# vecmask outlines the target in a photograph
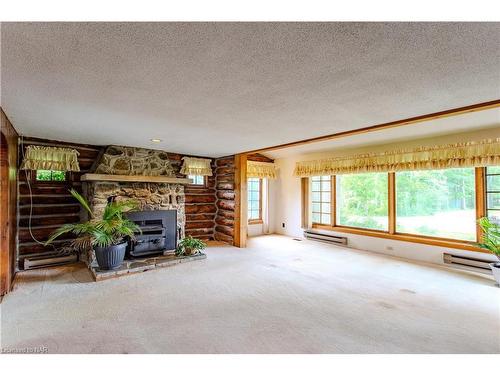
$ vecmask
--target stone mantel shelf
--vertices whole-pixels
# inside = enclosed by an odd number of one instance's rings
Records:
[[[191,179],[187,178],[181,178],[162,176],[152,176],[130,175],[123,175],[101,174],[83,174],[80,181],[89,182],[111,181],[118,182],[139,182],[158,183],[181,184],[188,184],[192,183]]]

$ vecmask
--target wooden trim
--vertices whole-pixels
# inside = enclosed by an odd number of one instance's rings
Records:
[[[324,141],[365,133],[399,127],[432,120],[455,116],[462,114],[486,110],[500,107],[500,99],[476,104],[428,114],[409,118],[370,126],[365,127],[353,130],[345,131],[331,134],[283,144],[245,152],[247,154],[251,154],[275,150],[297,146]]]
[[[161,176],[152,176],[130,175],[122,175],[100,174],[85,174],[81,176],[81,181],[89,182],[96,181],[114,181],[121,182],[119,181],[130,182],[140,182],[163,183],[188,184],[192,181],[188,178],[180,178]]]
[[[263,224],[263,220],[261,219],[256,219],[252,220],[248,220],[248,224],[250,225],[254,225]]]
[[[262,178],[258,178],[259,182],[259,214],[257,219],[248,219],[248,223],[251,224],[256,224],[263,223],[262,215],[263,195],[263,180]],[[248,196],[247,198],[247,203],[248,201]],[[247,182],[248,184],[248,179]]]
[[[334,175],[332,176],[331,177],[331,188],[330,186],[331,192],[331,197],[330,201],[331,207],[331,217],[332,225],[336,226],[337,222],[337,219],[336,214],[337,210],[336,209],[337,205],[336,200],[336,176]]]
[[[487,215],[486,212],[486,183],[485,179],[486,169],[485,167],[476,167],[475,170],[475,193],[476,215],[477,220]],[[481,228],[477,223],[476,228],[477,234],[476,236],[479,243],[482,239],[483,235]]]
[[[354,228],[348,227],[330,226],[318,224],[313,224],[313,228],[337,232],[354,234],[402,241],[423,244],[427,245],[445,247],[478,252],[485,253],[491,253],[474,245],[474,242],[457,240],[453,240],[415,235],[395,233],[391,234],[387,232],[365,229]]]
[[[245,248],[247,239],[247,228],[248,224],[247,217],[247,154],[239,154],[235,156],[235,174],[234,178],[235,186],[235,208],[234,231],[233,245],[237,247]]]
[[[388,207],[388,231],[391,235],[396,233],[396,188],[395,183],[396,185],[395,172],[388,172],[388,200],[389,198]]]
[[[309,189],[309,179],[308,177],[304,177],[302,178],[301,179],[301,228],[304,229],[308,228],[309,224],[309,193],[310,195]]]

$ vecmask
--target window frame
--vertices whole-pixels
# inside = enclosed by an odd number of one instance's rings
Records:
[[[66,184],[70,182],[71,172],[66,171],[64,172],[65,178],[64,180],[51,180],[53,179],[47,180],[38,180],[37,177],[37,172],[40,170],[34,170],[31,174],[31,180],[33,184]],[[47,171],[54,172],[53,170],[49,170]],[[51,176],[52,178],[52,174],[51,172]],[[58,172],[60,171],[55,171]]]
[[[330,203],[329,201],[330,207],[330,221],[332,224],[327,224],[317,223],[315,224],[326,225],[331,225],[336,222],[335,218],[334,220],[334,215],[336,215],[336,210],[333,209],[334,200],[336,184],[335,186],[335,176],[329,176],[330,178]],[[314,213],[312,209],[314,203],[320,203],[321,206],[323,203],[322,201],[318,202],[313,202],[311,197],[310,201],[311,207],[311,220],[312,218]],[[312,179],[309,179],[309,190],[312,197],[312,193],[316,192],[318,191],[313,191],[312,186]],[[320,192],[321,196],[323,192],[322,189],[322,182],[320,178],[320,184],[321,188]],[[322,213],[321,208],[320,209],[320,218]],[[322,177],[324,176],[320,176],[318,177]]]
[[[487,168],[489,167],[485,167],[484,170],[484,183],[485,189],[484,187],[485,200],[484,205],[485,203],[485,212],[484,216],[489,216],[489,211],[493,211],[500,212],[500,209],[494,208],[489,208],[488,205],[488,194],[499,194],[500,190],[489,190],[487,180],[488,182],[488,176],[499,176],[500,179],[500,173],[488,173]]]
[[[187,185],[191,188],[206,188],[207,186],[207,176],[202,176],[203,178],[203,184],[198,184],[190,183]],[[186,177],[191,179],[190,175],[189,175]],[[195,177],[194,175],[193,177]]]
[[[312,228],[375,237],[429,245],[446,247],[479,252],[487,253],[487,251],[476,246],[476,242],[470,241],[414,234],[401,233],[396,231],[396,176],[395,172],[387,172],[388,180],[388,219],[389,223],[387,231],[338,225],[336,214],[337,201],[336,186],[336,176],[331,176],[332,180],[332,192],[331,211],[332,225],[321,224],[312,222]],[[475,194],[476,220],[486,215],[486,167],[475,167]],[[476,239],[478,243],[482,239],[482,233],[480,227],[476,224]],[[303,194],[308,193],[304,188]],[[305,202],[305,196],[301,200]]]
[[[259,182],[259,215],[257,219],[248,219],[248,224],[251,225],[259,224],[263,224],[262,213],[263,190],[262,192],[263,184],[263,180],[262,178],[258,178]],[[249,217],[248,211],[251,211],[249,210],[248,201],[248,197],[247,199],[247,214]],[[251,178],[247,178],[247,186],[248,184],[248,180]],[[250,190],[248,190],[248,193],[250,193]]]

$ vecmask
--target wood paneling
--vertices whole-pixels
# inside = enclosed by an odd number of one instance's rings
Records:
[[[206,240],[215,240],[215,233],[214,229],[215,225],[216,201],[216,190],[215,188],[216,180],[215,176],[207,176],[205,182],[204,186],[189,185],[185,186],[185,207],[186,221],[185,230],[186,234],[199,239]],[[215,173],[215,163],[212,163],[212,169],[214,175]],[[181,166],[179,163],[179,171]]]
[[[76,223],[80,221],[80,207],[73,197],[68,193],[71,188],[81,192],[82,188],[80,178],[83,174],[91,172],[92,165],[103,147],[96,146],[24,137],[20,147],[21,158],[27,145],[34,145],[60,147],[70,147],[76,149],[80,154],[78,158],[81,172],[75,173],[67,173],[67,180],[63,182],[42,182],[34,180],[34,171],[20,171],[18,186],[19,192],[18,203],[20,216],[19,220],[18,239],[19,246],[18,257],[18,266],[22,270],[24,257],[44,253],[49,253],[56,249],[64,243],[63,239],[73,238],[69,236],[63,237],[52,246],[47,247],[35,241],[45,242],[51,233],[62,224],[71,223]],[[31,226],[31,233],[29,229],[30,209],[32,211]],[[32,198],[30,198],[30,189],[31,188]]]
[[[307,177],[302,177],[301,180],[301,226],[303,229],[307,229],[309,225],[309,178]]]
[[[15,273],[16,244],[17,222],[17,167],[18,135],[16,131],[1,108],[0,107],[1,127],[0,156],[0,175],[1,173],[0,199],[0,296],[8,293],[11,289]]]
[[[92,173],[105,147],[46,140],[34,138],[25,138],[21,151],[29,144],[49,146],[70,147],[77,149],[80,153],[79,160],[81,172],[68,174],[68,181],[64,183],[57,183],[37,182],[29,178],[33,195],[33,217],[31,222],[32,232],[37,240],[45,241],[53,230],[61,224],[79,222],[80,207],[68,193],[69,188],[75,188],[78,192],[82,190],[81,175]],[[214,240],[215,236],[216,198],[216,176],[206,178],[206,186],[201,187],[186,185],[185,192],[186,234],[205,240]],[[54,250],[37,243],[33,240],[28,228],[30,207],[29,190],[24,172],[22,172],[19,184],[19,211],[21,215],[19,233],[19,254],[21,259],[27,256]],[[167,182],[184,183],[188,181],[180,173],[182,155],[173,153],[167,153],[176,175],[180,180],[175,179]],[[60,240],[56,245],[65,242]],[[215,163],[213,167],[215,174]]]
[[[235,206],[234,213],[235,211],[234,228],[234,239],[233,244],[238,247],[245,248],[247,241],[247,226],[248,224],[247,217],[247,158],[246,154],[239,154],[235,156],[235,171],[234,175],[235,193]]]
[[[216,190],[217,202],[216,200],[217,213],[215,221],[217,225],[215,227],[215,239],[221,241],[233,244],[235,213],[235,188],[234,175],[235,171],[234,156],[221,158],[216,160]]]

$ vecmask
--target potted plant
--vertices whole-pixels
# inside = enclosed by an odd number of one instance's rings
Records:
[[[492,222],[486,217],[482,217],[478,222],[481,229],[483,233],[483,237],[480,243],[478,244],[481,248],[489,250],[491,252],[500,260],[500,225]],[[490,264],[494,277],[498,285],[500,286],[500,261],[491,263],[490,263]]]
[[[196,255],[200,253],[207,246],[204,242],[198,239],[196,239],[190,236],[187,236],[180,241],[176,250],[176,256],[185,256]]]
[[[67,233],[73,233],[78,237],[72,241],[72,245],[78,250],[88,250],[93,249],[100,269],[105,270],[109,270],[119,267],[123,261],[127,245],[126,238],[134,239],[134,233],[140,232],[140,228],[132,221],[124,217],[124,213],[137,208],[137,202],[132,200],[118,201],[108,202],[101,218],[95,218],[87,201],[76,191],[73,189],[69,192],[82,206],[89,214],[91,219],[86,222],[71,224],[65,224],[52,233],[46,244],[49,244],[60,236]]]

